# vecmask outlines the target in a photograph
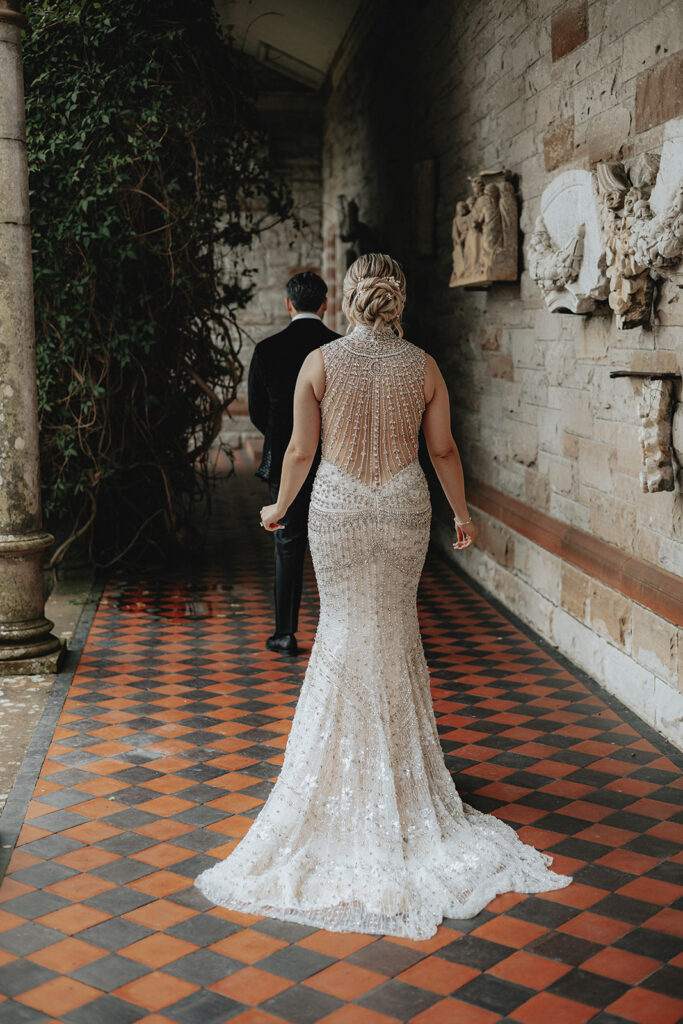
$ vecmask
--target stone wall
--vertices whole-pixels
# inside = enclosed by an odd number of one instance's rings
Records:
[[[609,311],[586,317],[548,312],[524,264],[519,283],[493,285],[487,292],[449,288],[452,219],[456,200],[469,193],[467,175],[504,166],[514,174],[521,203],[521,251],[534,225],[543,188],[561,171],[660,150],[668,119],[683,115],[683,21],[678,3],[665,0],[524,0],[478,0],[455,5],[431,0],[421,4],[378,7],[375,22],[358,22],[356,35],[333,75],[325,109],[323,161],[324,271],[340,285],[345,263],[335,213],[338,195],[354,198],[383,250],[393,252],[407,267],[410,293],[405,332],[439,360],[452,393],[454,430],[469,477],[673,574],[683,575],[683,500],[680,490],[644,495],[639,488],[640,455],[633,387],[628,380],[609,378],[613,369],[677,369],[683,361],[683,297],[672,283],[661,288],[654,327],[619,331]],[[647,720],[682,744],[683,675],[678,666],[680,608],[660,616],[579,570],[482,511],[479,549],[458,556],[458,563],[538,631]],[[434,208],[414,185],[423,162],[435,160],[437,184]],[[448,551],[447,531],[443,524],[437,532]],[[433,220],[435,243],[428,245]]]

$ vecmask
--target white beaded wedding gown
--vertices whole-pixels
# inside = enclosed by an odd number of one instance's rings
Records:
[[[416,609],[417,588],[426,553],[431,513],[427,484],[417,459],[419,431],[424,410],[424,352],[386,330],[356,329],[322,348],[327,384],[321,407],[322,460],[313,487],[309,519],[309,538],[320,598],[320,619],[279,778],[252,827],[228,858],[202,873],[195,883],[210,901],[229,908],[328,929],[427,939],[444,917],[459,919],[475,916],[495,895],[508,891],[531,893],[562,888],[572,880],[548,870],[552,858],[523,843],[508,824],[462,803],[444,763],[437,732]]]

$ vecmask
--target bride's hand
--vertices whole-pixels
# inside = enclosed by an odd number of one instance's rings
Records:
[[[277,504],[261,507],[260,513],[261,525],[268,531],[273,532],[280,529],[284,529],[284,525],[279,520],[284,516],[278,509]]]
[[[478,534],[477,527],[471,522],[465,525],[455,525],[456,536],[456,540],[453,544],[454,550],[463,550],[471,546],[475,543]]]

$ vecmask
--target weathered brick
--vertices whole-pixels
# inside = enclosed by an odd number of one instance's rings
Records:
[[[573,114],[550,131],[545,137],[543,142],[545,167],[548,172],[554,170],[572,159],[574,155],[574,119]]]
[[[683,114],[683,50],[663,60],[653,68],[642,72],[636,80],[635,119],[635,131],[639,133],[655,125]]]
[[[632,652],[634,657],[639,663],[659,677],[672,684],[676,684],[678,677],[678,628],[672,623],[666,621],[638,604],[633,605],[633,621]]]
[[[590,580],[586,574],[576,569],[565,561],[562,565],[561,580],[561,605],[567,612],[580,621],[584,621]]]
[[[593,580],[590,586],[588,599],[589,603],[589,621],[592,627],[598,634],[607,638],[623,649],[625,647],[630,630],[631,620],[631,602],[620,593]]]
[[[587,0],[571,0],[565,4],[551,17],[551,44],[552,60],[556,61],[583,44],[588,38],[588,9]]]

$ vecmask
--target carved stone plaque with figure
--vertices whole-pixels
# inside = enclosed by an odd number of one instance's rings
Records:
[[[457,203],[452,225],[453,256],[450,286],[489,287],[494,281],[516,281],[518,276],[518,209],[514,186],[508,170],[482,171],[471,179],[471,195]]]

